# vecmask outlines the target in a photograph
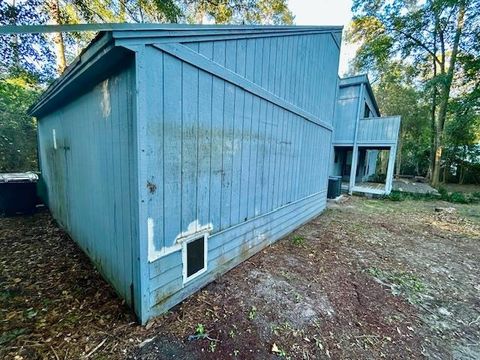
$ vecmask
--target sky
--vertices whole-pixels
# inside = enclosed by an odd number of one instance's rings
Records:
[[[295,16],[295,23],[298,25],[342,25],[346,27],[351,20],[352,16],[351,10],[352,0],[289,0],[288,3],[290,9]],[[340,60],[339,74],[342,75],[348,70],[348,63],[355,56],[356,46],[352,45],[346,45],[344,41],[342,44]]]

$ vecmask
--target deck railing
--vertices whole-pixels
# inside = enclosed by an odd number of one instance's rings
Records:
[[[358,143],[371,143],[375,142],[392,143],[397,141],[399,132],[401,119],[400,116],[392,116],[390,117],[382,117],[366,118],[360,119],[357,140]]]

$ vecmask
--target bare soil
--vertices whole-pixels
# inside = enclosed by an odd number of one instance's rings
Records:
[[[55,223],[46,210],[31,216],[0,219],[0,358],[23,359],[49,358],[56,359],[201,359],[274,359],[280,357],[295,359],[367,359],[378,358],[401,359],[429,358],[434,359],[480,359],[480,205],[454,205],[438,201],[406,201],[370,200],[354,197],[330,206],[322,215],[224,275],[167,313],[143,327],[136,324],[133,315],[94,269],[88,259]]]

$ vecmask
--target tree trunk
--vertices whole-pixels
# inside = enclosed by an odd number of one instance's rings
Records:
[[[443,147],[443,135],[450,93],[459,46],[459,44],[463,29],[466,6],[465,1],[461,1],[459,7],[455,35],[451,54],[449,66],[442,88],[437,119],[435,127],[435,143],[434,154],[435,154],[433,171],[432,176],[432,185],[435,187],[439,187],[440,169]]]
[[[432,104],[430,113],[431,119],[431,125],[430,148],[430,161],[427,176],[427,178],[431,180],[433,176],[434,162],[435,157],[434,152],[435,147],[436,149],[435,138],[435,121],[436,117],[437,95],[437,86],[434,82],[432,93]],[[436,19],[435,26],[435,31],[433,35],[434,40],[433,49],[433,53],[434,55],[432,59],[433,63],[433,79],[435,79],[437,75],[437,60],[436,56],[437,50],[437,35],[439,23],[438,19]]]
[[[57,70],[58,74],[62,74],[66,67],[66,60],[64,42],[63,38],[62,33],[53,33],[53,40],[55,45],[55,49],[57,66]],[[51,0],[49,4],[50,16],[52,24],[57,25],[61,25],[60,9],[58,0]]]

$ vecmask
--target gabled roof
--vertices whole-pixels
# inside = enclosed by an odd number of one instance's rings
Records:
[[[358,75],[350,76],[348,77],[340,78],[339,85],[341,87],[355,86],[363,84],[367,85],[366,86],[366,88],[369,94],[376,111],[380,117],[380,111],[376,100],[373,91],[367,74],[360,74]]]
[[[76,25],[63,25],[25,26],[17,27],[11,26],[3,27],[2,32],[20,33],[93,31],[99,31],[96,37],[68,67],[61,76],[50,85],[37,102],[29,110],[29,115],[38,116],[51,112],[60,102],[78,94],[94,83],[103,80],[114,69],[120,66],[127,56],[132,54],[130,47],[144,43],[190,42],[206,40],[219,40],[249,38],[254,37],[285,36],[296,34],[307,34],[330,33],[339,49],[342,26],[289,26],[229,25],[196,25],[174,24],[80,24]]]

